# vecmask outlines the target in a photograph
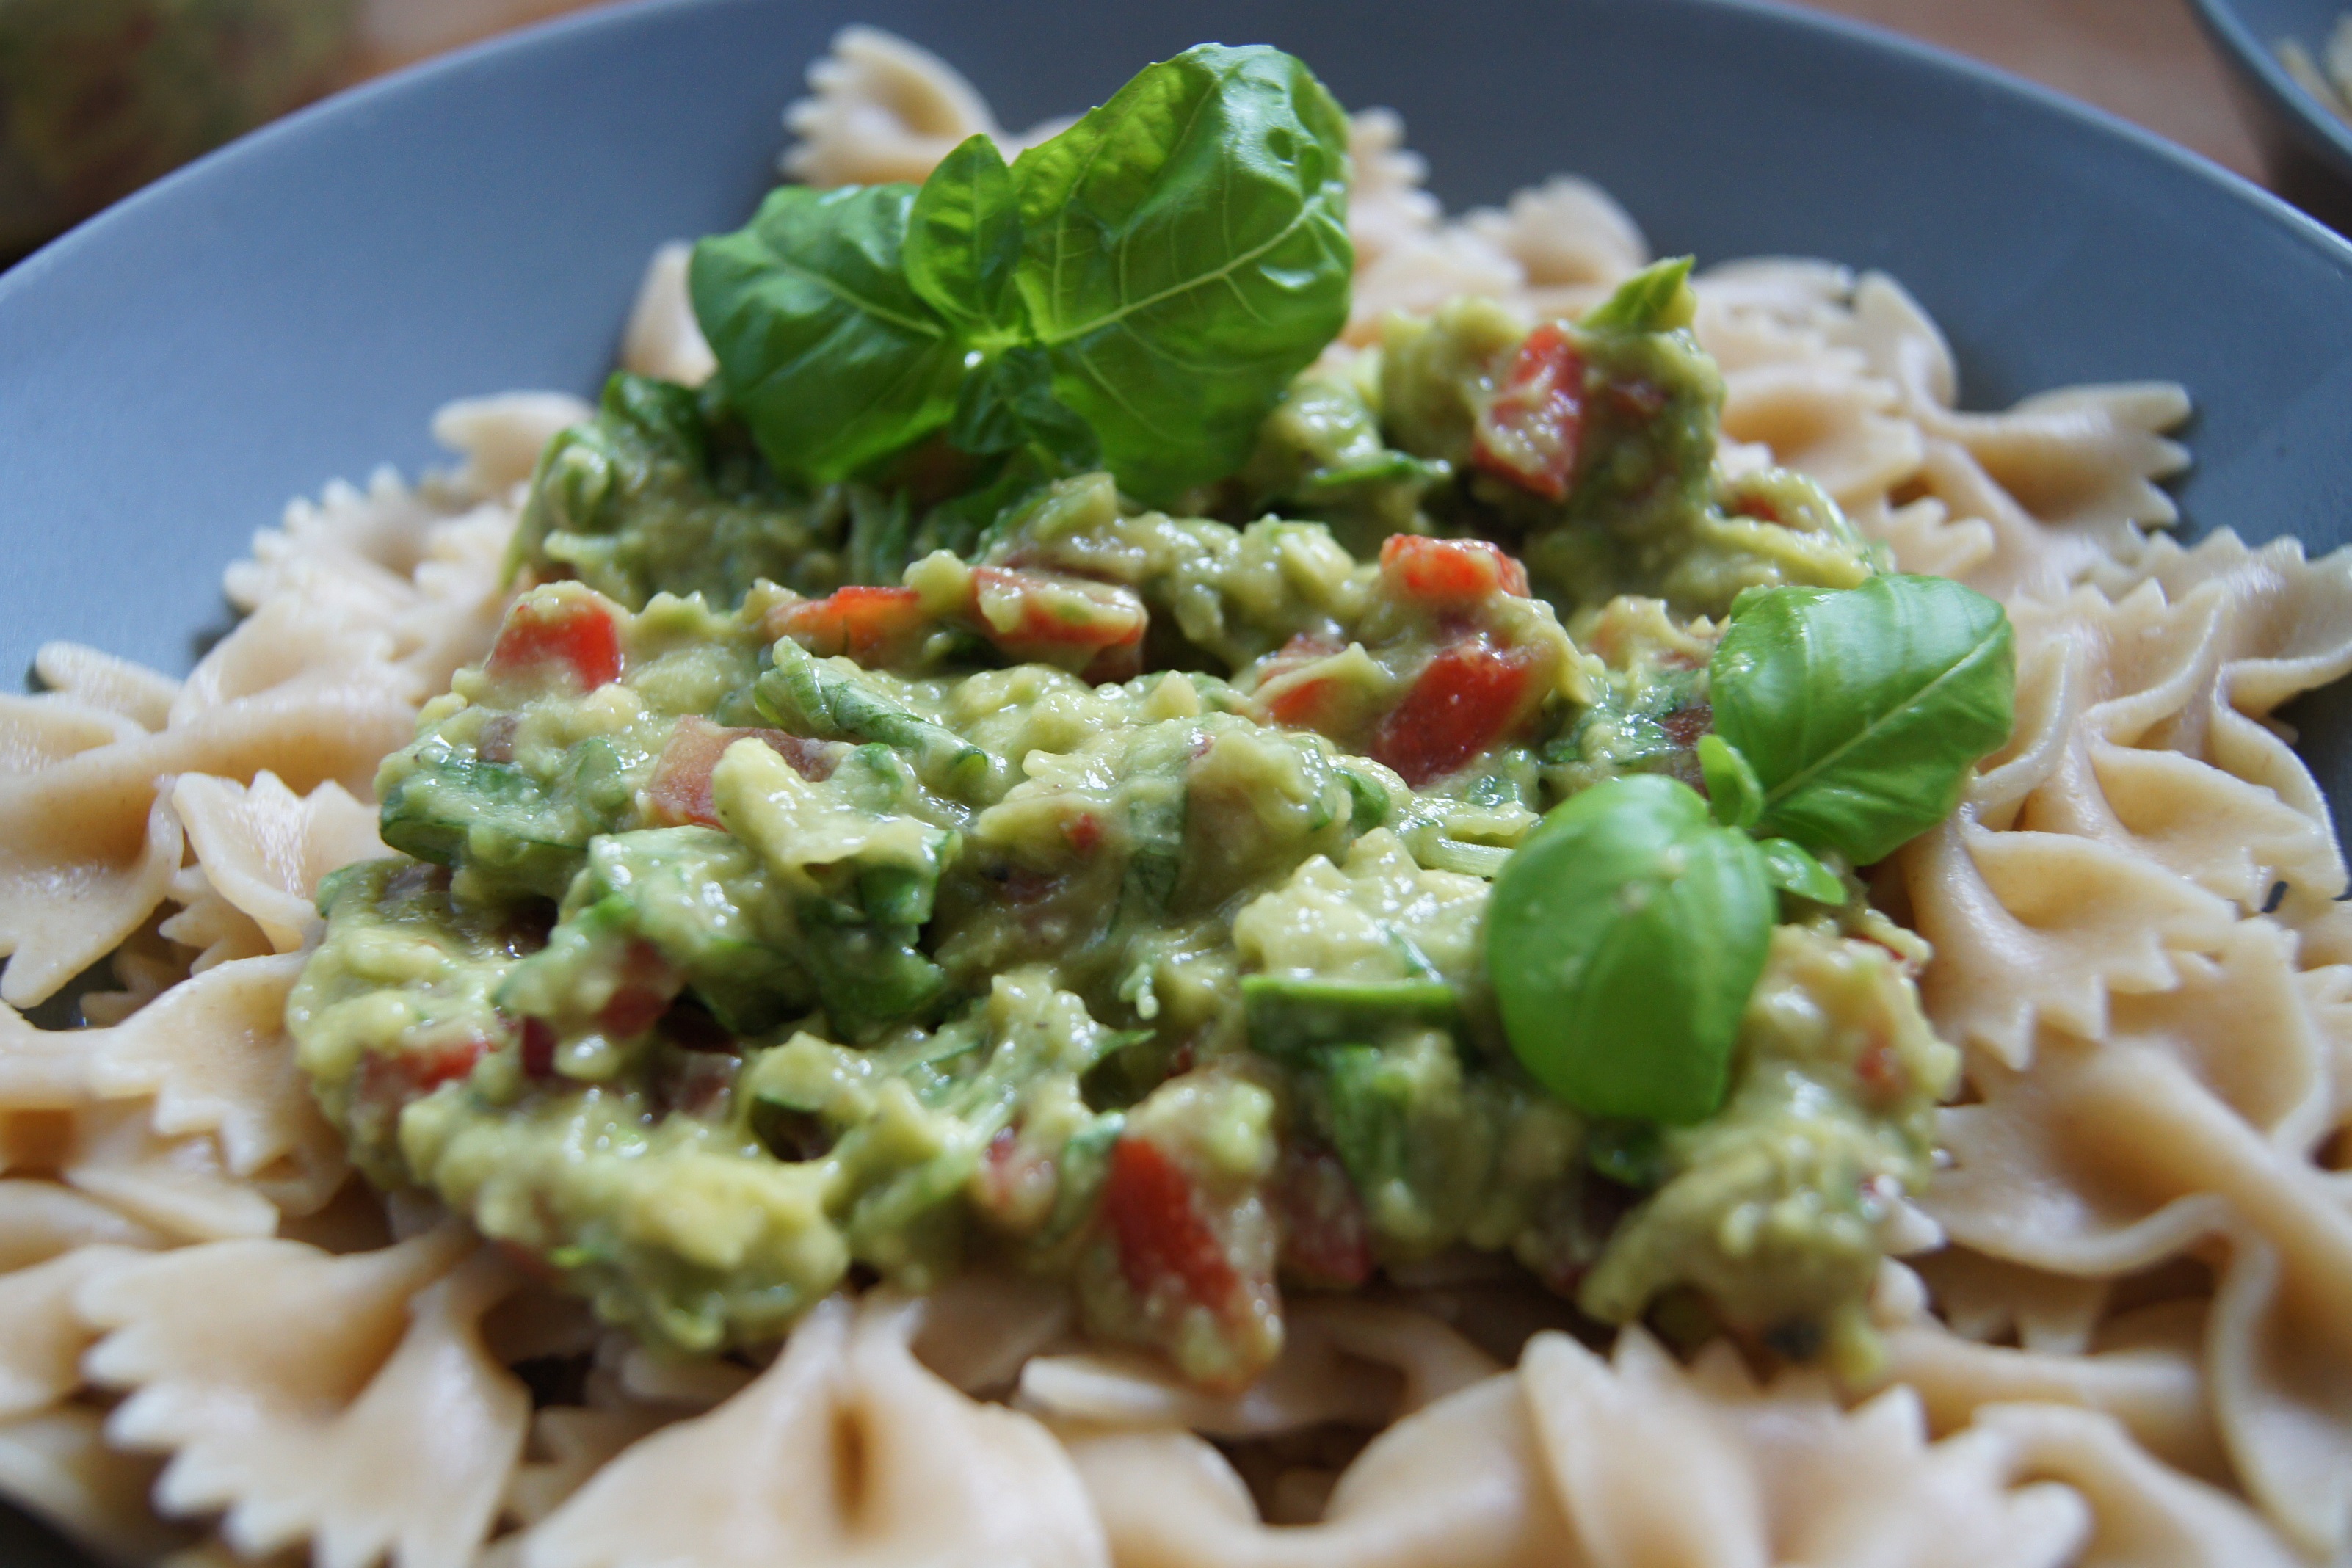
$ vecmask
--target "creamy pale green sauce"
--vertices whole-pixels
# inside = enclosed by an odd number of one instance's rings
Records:
[[[1284,1285],[1333,1288],[1459,1247],[1507,1252],[1601,1321],[1659,1314],[1855,1363],[1869,1354],[1862,1308],[1895,1202],[1927,1175],[1932,1110],[1955,1066],[1923,1022],[1908,975],[1922,950],[1864,906],[1789,905],[1747,1016],[1730,1100],[1696,1127],[1594,1125],[1532,1084],[1502,1041],[1481,957],[1489,879],[1549,805],[1618,773],[1663,770],[1695,783],[1715,621],[1747,585],[1861,581],[1873,565],[1827,498],[1794,475],[1724,481],[1711,468],[1720,378],[1685,332],[1587,335],[1591,417],[1574,494],[1551,503],[1474,472],[1471,430],[1523,328],[1472,302],[1405,324],[1345,380],[1301,380],[1244,473],[1187,518],[1128,506],[1103,475],[1061,482],[984,531],[917,469],[807,495],[777,482],[709,397],[626,379],[544,458],[515,559],[537,581],[518,615],[607,618],[620,678],[592,683],[561,661],[501,657],[461,675],[379,775],[385,841],[404,854],[340,873],[321,894],[330,926],[289,1007],[304,1068],[372,1179],[429,1189],[490,1236],[541,1260],[609,1321],[688,1352],[771,1339],[856,1268],[920,1289],[981,1257],[1069,1279],[1096,1331],[1161,1348],[1201,1382],[1244,1383],[1279,1349]],[[1503,539],[1535,581],[1451,598],[1375,558],[1393,531]],[[1465,754],[1444,750],[1465,709],[1433,698],[1430,670],[1467,638],[1517,684],[1507,722]],[[884,632],[805,602],[845,582],[903,583]],[[1104,638],[1139,604],[1149,630],[1113,647]]]

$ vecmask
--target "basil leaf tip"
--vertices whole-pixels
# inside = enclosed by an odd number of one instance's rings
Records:
[[[1743,593],[1709,666],[1716,735],[1751,772],[1762,793],[1755,831],[1838,852],[1857,867],[1876,862],[1955,810],[1971,766],[2007,740],[2014,721],[2013,633],[2000,604],[1957,583],[1937,577],[1886,574],[1849,590],[1785,587]],[[1730,766],[1719,752],[1712,769],[1702,755],[1711,792]]]
[[[1689,1123],[1713,1113],[1723,1102],[1742,1014],[1764,966],[1776,901],[1762,853],[1746,835],[1717,824],[1696,791],[1664,775],[1638,774],[1612,779],[1578,795],[1549,814],[1502,868],[1489,906],[1486,960],[1506,1034],[1517,1060],[1550,1092],[1590,1115],[1666,1123]]]
[[[1708,794],[1710,809],[1716,819],[1727,827],[1750,828],[1761,818],[1765,803],[1762,784],[1746,758],[1717,734],[1709,733],[1700,737],[1695,751]]]
[[[839,479],[946,426],[950,443],[978,455],[1031,449],[1065,472],[1102,464],[1131,495],[1158,502],[1234,471],[1247,459],[1261,423],[1291,381],[1346,323],[1354,255],[1346,231],[1347,120],[1304,64],[1272,47],[1204,45],[1142,71],[1108,101],[1010,165],[984,135],[960,143],[921,184],[772,192],[746,229],[701,241],[688,273],[692,301],[726,393],[779,471],[814,483]]]

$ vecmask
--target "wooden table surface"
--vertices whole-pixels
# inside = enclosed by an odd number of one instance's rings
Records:
[[[2115,111],[2250,177],[2262,177],[2253,142],[2236,117],[2223,68],[2200,34],[2184,0],[1791,0],[1906,34],[1987,61]],[[583,5],[591,0],[371,0],[379,18],[362,74],[385,69],[470,37]]]

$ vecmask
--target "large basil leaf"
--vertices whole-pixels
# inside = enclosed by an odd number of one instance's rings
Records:
[[[2007,739],[2013,722],[2014,655],[2011,626],[1999,604],[1947,578],[1883,574],[1853,589],[1777,588],[1743,594],[1709,667],[1716,732],[1744,759],[1761,788],[1762,810],[1755,831],[1839,851],[1856,866],[1875,862],[1955,809],[1970,766]]]
[[[950,414],[962,353],[938,311],[909,283],[901,257],[915,187],[894,184],[824,191],[786,186],[771,194],[747,228],[698,242],[688,279],[696,314],[716,356],[728,401],[742,413],[770,463],[782,472],[821,483],[835,480],[946,422]]]
[[[1204,45],[1141,72],[1108,101],[1014,163],[1025,254],[1014,279],[1038,342],[1051,356],[1058,398],[1094,426],[1108,468],[1130,492],[1157,500],[1235,470],[1248,458],[1258,426],[1290,381],[1345,324],[1353,254],[1346,230],[1347,124],[1342,111],[1301,62],[1271,47]]]
[[[912,203],[902,255],[909,286],[968,338],[1013,330],[1007,306],[1018,307],[1010,284],[1022,250],[1020,216],[1010,173],[992,139],[978,133],[955,148],[928,176]]]
[[[1776,906],[1762,852],[1745,835],[1715,823],[1697,792],[1664,775],[1633,773],[1596,785],[1551,811],[1503,867],[1490,900],[1486,941],[1488,972],[1512,1051],[1539,1084],[1589,1115],[1687,1123],[1709,1115],[1722,1104],[1742,1014],[1764,965]]]

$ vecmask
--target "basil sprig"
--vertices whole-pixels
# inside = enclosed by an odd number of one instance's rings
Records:
[[[1940,577],[1888,574],[1845,591],[1787,586],[1742,594],[1709,667],[1716,739],[1699,757],[1717,813],[1724,820],[1818,850],[1834,850],[1854,865],[1872,864],[1947,816],[1956,807],[1971,765],[2007,739],[2014,718],[2014,652],[2011,628],[2000,604],[1960,584]]]
[[[924,183],[819,192],[791,186],[772,193],[747,228],[701,241],[689,268],[692,300],[727,394],[777,469],[814,482],[838,479],[944,426],[951,443],[980,456],[1032,447],[1066,470],[1102,463],[1132,495],[1158,501],[1239,468],[1284,388],[1345,324],[1353,254],[1346,232],[1346,118],[1302,62],[1271,47],[1204,45],[1142,71],[1108,101],[1008,168],[985,136],[961,144]]]
[[[1762,970],[1780,894],[1840,905],[1848,886],[1817,857],[1831,853],[1855,866],[1877,860],[1953,810],[1971,765],[2008,737],[2014,715],[2012,631],[2000,605],[1947,579],[1885,574],[1848,591],[1786,587],[1743,594],[1709,668],[1716,731],[1696,748],[1708,797],[1662,775],[1628,775],[1594,786],[1550,812],[1501,869],[1488,910],[1487,963],[1506,1032],[1518,1060],[1552,1092],[1592,1116],[1667,1123],[1698,1121],[1721,1106],[1743,1010]]]
[[[1489,974],[1509,1044],[1529,1074],[1558,1097],[1592,1115],[1674,1123],[1699,1121],[1722,1104],[1742,1013],[1763,968],[1775,913],[1775,896],[1763,855],[1747,835],[1717,824],[1697,792],[1663,774],[1633,774],[1599,784],[1554,809],[1525,839],[1497,877],[1489,908],[1486,953]]]

